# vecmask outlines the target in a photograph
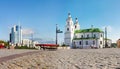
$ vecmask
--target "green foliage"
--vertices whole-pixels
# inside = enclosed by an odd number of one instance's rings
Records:
[[[67,47],[67,45],[63,44],[62,43],[62,47]]]
[[[37,49],[35,47],[31,47],[25,46],[16,46],[15,49]]]
[[[8,42],[1,40],[0,39],[0,43],[4,43],[6,45],[4,46],[9,46],[9,42]]]
[[[81,33],[94,32],[104,32],[102,31],[98,28],[91,28],[89,29],[77,30],[76,29],[75,33]]]
[[[117,46],[117,44],[116,43],[112,43],[111,46],[112,47],[116,48]]]
[[[64,44],[62,44],[62,46],[67,46]]]

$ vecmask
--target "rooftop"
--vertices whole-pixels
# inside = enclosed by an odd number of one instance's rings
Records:
[[[98,28],[91,28],[89,29],[85,29],[75,30],[74,33],[82,33],[95,32],[104,32],[102,31]]]
[[[100,39],[98,38],[90,37],[92,38],[75,38],[72,40],[84,40],[95,39]]]

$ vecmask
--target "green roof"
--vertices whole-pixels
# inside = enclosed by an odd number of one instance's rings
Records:
[[[98,28],[89,28],[91,29],[87,29],[75,30],[74,34],[75,33],[82,33],[95,32],[104,32],[102,31]]]

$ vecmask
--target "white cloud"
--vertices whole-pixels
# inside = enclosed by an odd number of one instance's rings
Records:
[[[22,29],[22,34],[25,35],[29,35],[34,34],[34,31],[31,29]]]

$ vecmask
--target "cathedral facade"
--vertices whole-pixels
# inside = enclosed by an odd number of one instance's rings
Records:
[[[102,31],[98,28],[94,28],[92,27],[88,29],[80,29],[80,26],[77,18],[75,18],[75,22],[73,22],[72,18],[70,13],[68,13],[68,18],[66,19],[66,23],[64,37],[64,41],[65,45],[70,46],[72,48],[103,48],[104,46],[104,32]]]

